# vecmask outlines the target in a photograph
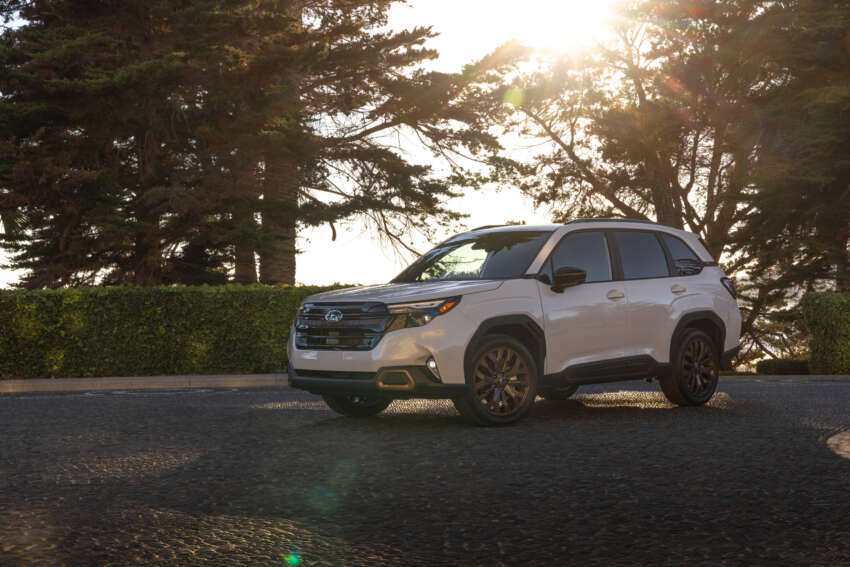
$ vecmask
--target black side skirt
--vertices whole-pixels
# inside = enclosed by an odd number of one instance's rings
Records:
[[[648,355],[640,355],[573,365],[558,373],[545,375],[541,382],[541,387],[561,387],[567,385],[594,384],[669,375],[671,368],[669,363],[659,363],[652,357]]]

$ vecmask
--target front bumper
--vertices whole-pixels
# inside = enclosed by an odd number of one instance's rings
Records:
[[[320,374],[326,372],[361,375],[368,372],[374,375],[386,367],[423,367],[429,358],[434,357],[444,384],[465,384],[464,361],[465,346],[474,332],[474,318],[462,316],[454,309],[421,327],[403,329],[387,332],[371,350],[326,349],[321,350],[296,348],[294,342],[294,330],[290,334],[287,346],[289,363],[300,372],[312,372]]]
[[[447,399],[462,395],[468,387],[464,384],[443,384],[430,377],[430,372],[423,366],[396,366],[382,368],[375,372],[353,372],[302,370],[289,367],[289,386],[320,395],[378,395],[395,399],[423,398],[438,399]]]

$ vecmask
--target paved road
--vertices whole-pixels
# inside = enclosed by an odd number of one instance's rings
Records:
[[[850,565],[850,379],[770,380],[729,379],[708,408],[671,409],[654,386],[638,382],[582,389],[574,400],[560,403],[538,402],[534,416],[514,428],[485,429],[466,426],[446,402],[397,402],[380,418],[357,422],[332,415],[317,398],[286,389],[0,395],[0,565],[360,565],[751,565],[755,564]]]

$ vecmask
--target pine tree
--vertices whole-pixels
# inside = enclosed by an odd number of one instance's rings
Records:
[[[540,69],[520,74],[514,66],[505,76],[515,76],[512,84],[493,91],[495,98],[513,103],[500,117],[512,132],[548,142],[540,154],[524,161],[502,157],[496,162],[501,178],[513,178],[537,203],[549,205],[557,218],[591,215],[652,219],[701,234],[713,256],[723,259],[727,272],[743,277],[742,296],[747,351],[798,353],[799,341],[787,339],[796,329],[791,312],[802,286],[824,285],[830,280],[846,288],[850,215],[847,183],[848,103],[847,43],[850,5],[829,0],[718,0],[706,3],[687,0],[646,0],[626,4],[614,29],[614,39],[584,53],[542,58]]]
[[[760,17],[757,2],[720,1],[695,8],[692,2],[651,0],[637,3],[622,12],[611,39],[583,53],[542,57],[540,70],[519,75],[501,95],[514,106],[503,118],[513,132],[547,141],[546,151],[525,162],[500,160],[501,174],[514,178],[535,201],[553,208],[557,218],[593,215],[648,219],[702,234],[714,256],[730,251],[729,231],[738,219],[738,203],[748,189],[757,137],[745,121],[760,83],[769,78],[761,67],[748,63],[745,46],[754,39],[750,34],[754,21]]]
[[[472,93],[487,66],[471,66],[459,75],[423,71],[421,63],[438,55],[423,45],[434,34],[426,28],[391,33],[383,28],[391,1],[324,0],[319,2],[214,0],[108,3],[65,0],[48,4],[7,0],[0,3],[0,13],[7,17],[19,9],[26,24],[3,34],[0,112],[10,118],[2,149],[0,211],[14,207],[24,218],[26,238],[5,238],[15,266],[29,270],[23,284],[32,287],[104,282],[161,283],[186,270],[184,247],[205,253],[204,270],[219,273],[234,261],[238,281],[254,281],[258,254],[263,282],[294,282],[295,234],[299,228],[361,217],[400,246],[411,229],[428,232],[459,217],[443,205],[459,185],[477,183],[454,159],[459,152],[478,153],[497,150],[497,140],[488,134]],[[444,160],[442,170],[413,162],[402,135]]]
[[[5,29],[2,40],[0,83],[0,109],[7,125],[2,146],[2,204],[12,205],[22,216],[25,235],[5,242],[14,253],[13,266],[29,270],[22,284],[32,287],[93,283],[100,274],[110,280],[149,285],[161,282],[163,249],[171,243],[163,235],[172,189],[185,186],[188,145],[180,123],[181,103],[175,95],[184,64],[166,24],[175,14],[168,2],[126,2],[119,11],[107,3],[73,2],[44,3],[11,1],[0,3],[0,14],[6,18],[18,14],[27,22],[17,29]]]
[[[752,269],[753,275],[771,289],[826,286],[850,292],[850,127],[850,62],[846,40],[850,35],[850,6],[826,0],[799,0],[785,10],[772,30],[770,49],[761,54],[766,65],[786,70],[784,80],[777,82],[757,107],[762,128],[757,173],[758,190],[749,200],[749,215],[737,235],[747,253],[757,260]]]

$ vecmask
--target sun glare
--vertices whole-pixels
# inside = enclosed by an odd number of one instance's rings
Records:
[[[534,47],[566,51],[587,46],[605,33],[614,0],[515,0],[492,2],[486,11],[485,20],[491,20],[486,35],[491,36],[499,35],[506,40],[513,39]]]

